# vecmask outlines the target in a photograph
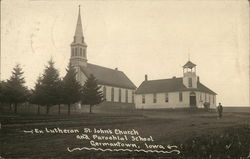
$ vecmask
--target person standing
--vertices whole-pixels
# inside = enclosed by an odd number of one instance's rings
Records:
[[[222,117],[223,108],[220,102],[217,108],[218,112],[218,113],[220,120]]]

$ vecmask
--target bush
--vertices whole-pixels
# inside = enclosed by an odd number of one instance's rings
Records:
[[[203,106],[204,105],[205,110],[209,110],[210,106],[210,103],[208,102],[204,102]]]
[[[249,153],[250,142],[250,127],[248,126],[239,126],[241,127],[226,129],[223,133],[219,134],[216,134],[202,135],[191,138],[190,138],[183,143],[176,144],[179,145],[179,146],[183,156],[183,158],[187,158],[212,159],[239,159],[242,157],[247,157]]]

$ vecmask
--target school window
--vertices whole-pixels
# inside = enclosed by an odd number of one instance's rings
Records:
[[[119,89],[119,102],[121,102],[121,89]]]
[[[205,94],[205,103],[207,100],[207,94]]]
[[[113,103],[114,99],[114,88],[112,86],[111,93],[111,100]]]
[[[213,95],[213,105],[215,102],[215,97]]]
[[[156,103],[157,101],[157,94],[153,94],[153,103]]]
[[[145,95],[142,95],[142,102],[144,105],[145,101]]]
[[[169,93],[165,93],[165,102],[168,102],[169,101],[168,94]]]
[[[182,102],[183,101],[183,97],[182,92],[179,92],[179,101]]]
[[[125,93],[126,103],[128,103],[128,91],[127,89]]]
[[[188,78],[188,86],[191,87],[192,87],[192,78]]]
[[[200,93],[200,101],[202,101],[202,93]]]
[[[106,100],[106,87],[104,85],[103,90],[103,99]]]
[[[209,96],[209,103],[211,103],[210,94]]]

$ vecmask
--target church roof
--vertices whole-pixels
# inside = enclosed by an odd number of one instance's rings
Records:
[[[173,77],[175,78],[156,80],[144,81],[139,87],[136,92],[136,94],[140,94],[155,93],[175,92],[178,91],[199,91],[208,93],[216,95],[216,93],[211,90],[204,85],[198,81],[197,86],[197,88],[187,88],[183,83],[182,78],[177,78]]]
[[[190,68],[190,69],[196,66],[195,64],[190,61],[189,61],[182,67],[186,68]]]
[[[98,82],[98,84],[100,84],[117,87],[133,89],[136,89],[136,87],[126,75],[121,71],[104,67],[88,63],[87,66],[87,67],[82,66],[81,69],[82,72],[88,77],[92,74],[94,75]]]

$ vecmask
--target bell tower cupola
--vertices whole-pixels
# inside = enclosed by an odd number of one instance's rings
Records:
[[[80,4],[79,6],[79,10],[77,22],[75,33],[73,40],[73,42],[71,44],[71,53],[70,62],[73,66],[77,67],[78,66],[82,66],[86,67],[87,65],[87,45],[84,40],[82,25],[81,17],[81,13]]]
[[[197,88],[197,82],[196,69],[196,65],[189,60],[183,67],[183,84],[188,88]]]

